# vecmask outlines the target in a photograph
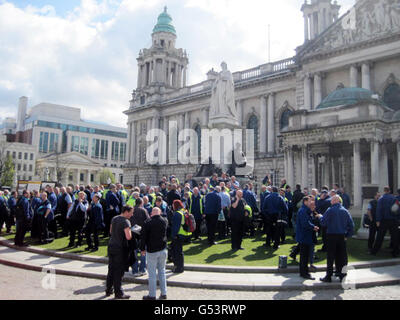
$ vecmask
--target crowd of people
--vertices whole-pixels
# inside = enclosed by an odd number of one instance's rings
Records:
[[[47,243],[56,238],[69,236],[69,248],[82,246],[85,238],[87,244],[86,251],[97,251],[99,247],[99,237],[110,237],[108,244],[109,270],[107,281],[106,296],[115,293],[116,298],[127,299],[121,288],[122,276],[131,268],[134,276],[139,277],[149,273],[149,295],[142,298],[149,300],[156,299],[156,282],[158,277],[161,290],[160,299],[167,299],[165,271],[166,260],[173,262],[173,273],[184,273],[184,262],[183,247],[185,243],[201,241],[201,236],[205,235],[209,246],[218,245],[218,241],[230,238],[232,250],[243,250],[242,241],[245,236],[253,237],[258,230],[265,233],[265,250],[275,250],[286,241],[288,230],[292,229],[297,244],[288,255],[293,259],[300,255],[299,275],[306,279],[314,279],[309,272],[314,271],[315,247],[319,235],[323,245],[321,251],[327,252],[327,275],[320,281],[331,282],[334,275],[342,279],[346,275],[341,270],[347,263],[346,239],[354,234],[354,223],[348,210],[350,206],[350,197],[335,183],[331,189],[324,185],[321,190],[304,188],[297,184],[293,192],[284,178],[279,186],[273,186],[268,176],[264,179],[258,196],[252,182],[241,185],[235,177],[215,174],[211,177],[197,182],[190,174],[182,184],[175,176],[163,177],[157,186],[147,186],[143,183],[132,188],[129,192],[120,184],[105,186],[77,186],[57,187],[47,186],[45,190],[29,192],[25,190],[20,196],[15,192],[4,191],[0,196],[0,233],[4,224],[8,233],[16,225],[15,245],[23,247],[26,231],[31,230],[31,237],[41,243]],[[392,208],[399,204],[400,196],[394,197],[387,186],[382,197],[379,193],[368,207],[368,219],[364,222],[369,225],[370,235],[368,246],[371,254],[377,254],[387,231],[391,232],[393,256],[397,256],[399,252],[398,214]]]

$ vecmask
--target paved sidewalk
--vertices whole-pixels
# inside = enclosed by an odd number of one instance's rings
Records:
[[[169,271],[167,271],[168,286],[192,288],[219,289],[224,289],[254,291],[308,290],[329,289],[342,289],[342,284],[337,280],[330,284],[326,284],[319,281],[304,280],[296,274],[225,273],[223,276],[217,272],[202,272],[186,271],[182,274],[173,274]],[[1,246],[0,249],[0,263],[11,266],[37,271],[42,271],[44,267],[50,266],[56,270],[56,274],[60,274],[100,279],[106,279],[107,267],[104,263],[89,262],[73,260],[37,254]],[[349,271],[348,282],[356,282],[356,288],[363,288],[376,286],[400,284],[400,268],[397,266],[389,266],[366,269],[354,270]],[[147,277],[135,278],[128,273],[125,273],[124,282],[143,284],[147,284]],[[324,275],[323,271],[313,274],[317,280]]]

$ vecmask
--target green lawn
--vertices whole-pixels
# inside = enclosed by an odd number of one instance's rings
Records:
[[[185,264],[203,264],[220,265],[243,266],[271,266],[278,267],[279,255],[288,255],[292,246],[296,244],[293,239],[291,230],[287,230],[286,243],[280,246],[278,250],[264,248],[265,239],[265,235],[257,232],[255,238],[245,238],[241,246],[246,250],[232,251],[230,239],[219,241],[219,244],[211,247],[208,246],[206,237],[202,237],[203,240],[184,245]],[[386,249],[390,243],[385,242],[379,254],[375,257],[367,254],[367,244],[366,240],[359,240],[350,238],[347,243],[348,245],[348,254],[349,262],[364,261],[386,259],[391,259],[390,250]],[[27,243],[38,247],[65,252],[98,256],[106,256],[107,250],[108,238],[104,238],[100,237],[100,244],[99,251],[92,253],[84,250],[86,246],[86,241],[84,246],[77,248],[66,248],[70,240],[66,237],[57,239],[51,243],[43,245],[35,244],[28,234],[26,238]],[[326,253],[316,252],[318,258],[315,262],[316,265],[326,264]],[[288,257],[288,265],[297,265],[299,264]],[[356,230],[358,230],[360,221],[359,219],[354,219],[356,224]],[[321,239],[319,239],[316,251],[322,247]],[[8,239],[13,239],[13,233],[4,237]]]

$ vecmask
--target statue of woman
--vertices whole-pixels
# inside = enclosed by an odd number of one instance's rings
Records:
[[[224,62],[221,63],[222,70],[219,75],[217,80],[214,83],[212,89],[211,108],[210,117],[227,116],[232,118],[237,119],[237,112],[235,104],[234,91],[234,84],[233,77],[231,73],[227,68],[227,64]]]

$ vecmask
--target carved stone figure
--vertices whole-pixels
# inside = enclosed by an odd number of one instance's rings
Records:
[[[212,93],[210,114],[210,118],[215,117],[229,117],[235,119],[239,118],[236,110],[234,94],[234,84],[233,77],[231,73],[227,68],[227,64],[224,62],[221,63],[222,70],[219,74],[218,78],[214,83],[212,89]]]

